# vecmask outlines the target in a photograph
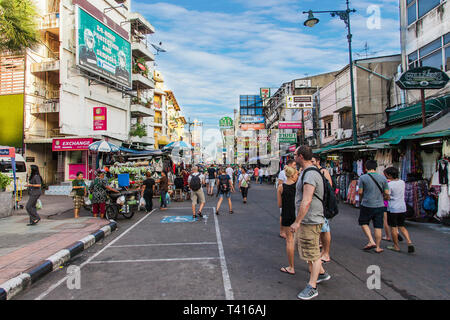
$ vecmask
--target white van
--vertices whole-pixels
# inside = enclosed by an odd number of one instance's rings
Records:
[[[26,178],[27,180],[27,168],[25,160],[20,154],[15,154],[16,170],[16,178],[17,190],[22,190],[27,189],[23,186],[27,184]],[[0,158],[0,172],[7,175],[12,179],[13,177],[13,172],[12,167],[11,158]],[[10,185],[6,189],[7,192],[14,192],[14,181],[11,181]]]

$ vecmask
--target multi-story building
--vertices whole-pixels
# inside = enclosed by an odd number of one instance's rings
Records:
[[[160,71],[155,70],[154,73],[155,86],[154,93],[154,101],[155,113],[153,125],[154,129],[155,143],[155,148],[159,149],[168,144],[170,140],[168,136],[167,117],[167,95],[166,91],[164,84],[164,80]]]
[[[166,92],[167,100],[167,120],[168,134],[170,141],[179,141],[185,138],[184,133],[184,128],[186,124],[186,120],[181,111],[181,109],[172,91],[168,90],[164,92]]]
[[[23,150],[29,165],[34,164],[39,167],[46,183],[51,184],[73,179],[76,172],[81,171],[86,177],[91,178],[92,169],[96,167],[96,155],[89,153],[86,147],[93,141],[103,139],[119,145],[138,143],[143,146],[153,146],[152,133],[149,126],[152,122],[152,90],[154,86],[152,67],[154,57],[145,41],[146,35],[153,33],[155,28],[139,14],[130,12],[130,1],[90,0],[35,0],[40,15],[39,24],[41,44],[27,50],[24,58],[24,77],[22,89],[24,110]],[[136,138],[129,135],[133,123],[146,124],[151,137]],[[3,55],[2,62],[10,63],[15,61]],[[20,85],[13,81],[16,94],[20,89]],[[16,81],[19,73],[17,67],[14,74]]]

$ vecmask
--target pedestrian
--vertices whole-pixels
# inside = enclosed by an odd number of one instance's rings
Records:
[[[241,173],[238,178],[239,184],[238,186],[241,192],[243,199],[243,203],[246,204],[247,202],[248,191],[250,182],[250,177],[246,172],[244,168],[242,168],[240,169]]]
[[[84,205],[84,199],[87,195],[87,187],[85,182],[83,178],[83,173],[79,171],[76,175],[76,179],[72,182],[72,192],[74,193],[73,197],[74,209],[74,217],[75,219],[79,218],[79,212],[82,205]]]
[[[162,171],[161,174],[161,178],[157,181],[159,184],[161,199],[160,211],[161,210],[167,210],[167,196],[169,188],[169,182],[166,171]]]
[[[219,210],[222,203],[224,197],[226,197],[228,201],[229,209],[229,214],[233,214],[231,198],[231,192],[234,192],[234,187],[232,181],[230,177],[223,168],[220,170],[220,174],[217,178],[217,196],[219,196],[219,199],[216,208],[216,215],[219,215]]]
[[[211,165],[209,169],[208,167],[208,188],[207,193],[209,196],[213,196],[214,188],[217,174],[216,169],[214,166],[215,165]]]
[[[392,240],[394,244],[393,246],[388,246],[387,249],[398,252],[400,251],[398,235],[399,236],[398,230],[400,230],[407,240],[408,248],[408,253],[413,253],[415,250],[410,238],[410,236],[405,226],[406,211],[407,211],[405,200],[405,182],[399,178],[399,170],[393,167],[390,167],[383,171],[387,179],[391,181],[388,183],[390,198],[388,202],[388,209],[387,218],[389,227],[391,228]]]
[[[89,188],[92,195],[92,203],[93,217],[97,217],[100,212],[100,218],[105,218],[106,208],[107,194],[106,190],[108,190],[117,193],[121,192],[115,189],[114,189],[109,186],[107,181],[105,178],[105,170],[97,170],[97,176],[91,184]]]
[[[362,175],[359,179],[359,194],[361,206],[360,207],[360,214],[358,222],[367,238],[368,238],[368,244],[362,249],[367,251],[368,250],[375,249],[376,254],[385,251],[379,247],[382,238],[383,222],[383,218],[385,210],[384,200],[389,200],[389,190],[388,183],[385,177],[376,172],[377,164],[376,160],[368,160],[365,165],[367,173]],[[371,231],[369,227],[370,221],[373,221],[375,240],[373,239]]]
[[[24,186],[28,188],[29,198],[26,205],[26,209],[29,216],[29,222],[28,226],[36,225],[41,219],[37,212],[36,204],[38,200],[42,193],[41,189],[43,181],[41,176],[39,172],[39,168],[35,165],[30,166],[31,171],[29,180],[29,184]]]
[[[277,189],[278,191],[278,186],[283,184],[287,182],[287,177],[285,173],[285,169],[288,167],[290,167],[296,169],[297,166],[295,160],[291,159],[287,161],[286,165],[283,170],[281,170],[279,175],[277,179]],[[282,216],[281,218],[282,211],[280,207],[280,237],[286,239],[287,234],[286,232],[286,228],[283,228],[282,221]]]
[[[199,217],[202,217],[202,210],[205,204],[205,196],[202,187],[205,181],[204,175],[198,171],[198,167],[194,166],[188,180],[189,186],[191,190],[192,209],[193,215],[194,220],[198,214]],[[197,199],[200,204],[198,212],[196,212]]]
[[[322,177],[319,171],[312,163],[312,151],[310,147],[304,145],[297,148],[295,155],[296,162],[301,166],[303,170],[296,185],[296,203],[297,217],[295,221],[291,226],[291,232],[295,232],[295,241],[297,242],[300,256],[300,258],[308,262],[310,275],[309,281],[305,288],[296,296],[300,299],[308,300],[318,296],[317,283],[328,280],[332,277],[323,269],[319,244],[320,232],[324,223],[324,210],[322,202],[320,199],[324,199],[325,189]]]
[[[257,165],[254,170],[254,177],[257,184],[259,181],[259,168]]]
[[[322,245],[321,259],[323,263],[327,263],[331,261],[330,255],[331,239],[331,232],[328,218],[324,218],[325,221],[321,231],[320,237],[320,241]],[[327,179],[331,186],[333,186],[333,182],[330,174],[327,169],[322,167],[320,161],[320,157],[317,156],[313,156],[312,161],[313,165],[317,167],[322,175]]]
[[[143,197],[145,201],[145,203],[146,213],[150,213],[153,209],[153,201],[152,203],[153,196],[155,189],[155,181],[152,177],[151,179],[152,174],[149,170],[146,173],[146,178],[143,182],[141,192],[141,197]]]
[[[260,184],[262,184],[264,179],[265,174],[265,170],[264,167],[261,167],[259,171],[259,176]]]
[[[281,211],[281,224],[285,235],[286,233],[286,249],[289,266],[281,268],[281,271],[293,275],[295,274],[294,257],[295,246],[294,237],[294,233],[290,232],[289,227],[295,222],[296,216],[295,211],[296,184],[298,177],[298,171],[294,168],[288,166],[284,169],[286,177],[286,182],[279,184],[277,191],[277,197],[278,205]]]

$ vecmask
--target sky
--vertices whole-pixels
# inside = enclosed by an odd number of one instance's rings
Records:
[[[348,64],[348,47],[345,23],[337,17],[331,17],[329,13],[315,14],[321,21],[313,28],[304,27],[303,23],[308,17],[303,11],[345,10],[345,0],[176,0],[156,1],[132,0],[132,10],[141,13],[157,30],[147,39],[153,43],[162,42],[162,46],[167,52],[156,55],[156,69],[161,71],[167,88],[173,91],[186,119],[203,121],[204,143],[212,150],[220,136],[218,127],[219,119],[224,116],[233,117],[233,109],[239,109],[239,94],[257,95],[261,87],[270,87],[274,91],[284,83],[307,76],[339,70]],[[367,56],[380,56],[400,53],[399,12],[399,0],[352,0],[349,5],[358,11],[351,14],[351,25],[353,37],[353,58],[358,59]],[[369,49],[364,51],[366,42]]]

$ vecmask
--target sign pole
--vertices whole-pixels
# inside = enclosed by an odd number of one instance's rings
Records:
[[[421,94],[422,112],[422,127],[425,128],[426,126],[426,112],[425,95],[425,89],[421,89]]]

